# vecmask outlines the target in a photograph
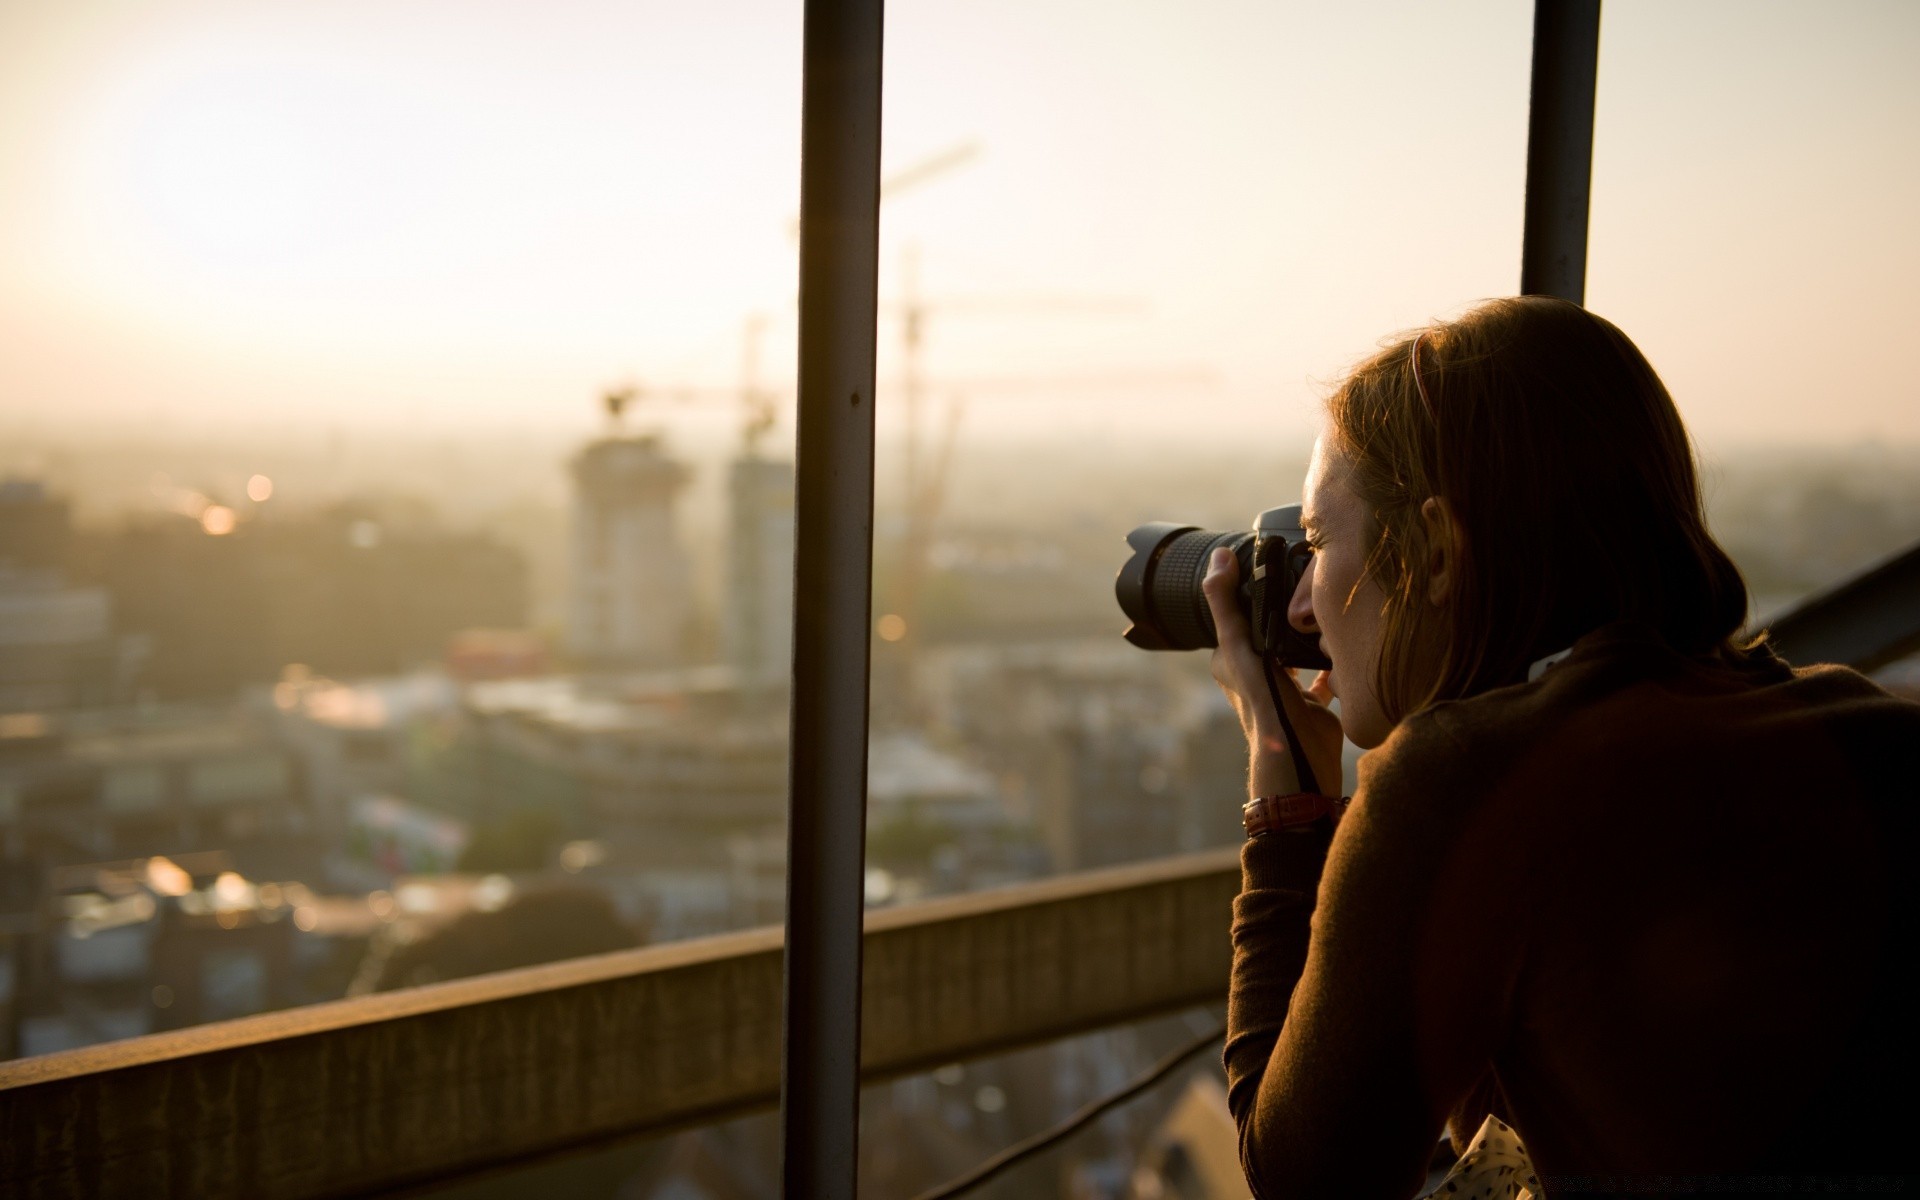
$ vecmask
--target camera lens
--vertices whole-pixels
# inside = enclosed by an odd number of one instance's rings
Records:
[[[1289,625],[1288,607],[1311,556],[1301,525],[1301,506],[1291,505],[1267,510],[1255,518],[1254,532],[1225,532],[1163,522],[1142,525],[1127,535],[1133,552],[1116,577],[1116,597],[1133,624],[1124,635],[1133,645],[1149,650],[1189,650],[1215,647],[1219,640],[1202,586],[1213,551],[1222,546],[1232,549],[1238,561],[1240,584],[1234,601],[1248,621],[1253,648],[1287,666],[1324,670],[1330,665],[1313,634],[1302,634]]]
[[[1116,595],[1123,611],[1134,623],[1125,635],[1132,644],[1147,649],[1184,650],[1210,648],[1217,644],[1217,633],[1201,586],[1214,548],[1225,546],[1233,550],[1240,561],[1242,582],[1248,577],[1253,534],[1245,531],[1223,532],[1161,522],[1140,526],[1127,537],[1134,552],[1116,578]]]

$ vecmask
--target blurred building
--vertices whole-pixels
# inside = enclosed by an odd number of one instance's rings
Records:
[[[291,663],[336,677],[390,675],[442,660],[450,638],[461,630],[524,628],[530,591],[523,557],[491,535],[440,528],[430,516],[358,502],[311,514],[243,513],[225,532],[213,533],[201,521],[177,514],[131,519],[116,527],[89,531],[81,538],[79,576],[111,593],[116,625],[145,639],[151,653],[141,668],[140,690],[162,699],[229,698],[242,686],[272,684]]]
[[[274,736],[298,759],[307,785],[313,818],[325,858],[323,879],[332,886],[365,890],[384,887],[398,874],[419,869],[436,845],[443,848],[435,865],[450,870],[465,842],[465,834],[442,829],[465,783],[461,763],[447,752],[459,719],[460,690],[446,674],[431,670],[345,683],[293,669],[271,690]],[[440,812],[413,812],[415,802]]]
[[[35,711],[110,703],[126,694],[139,656],[140,641],[114,637],[111,599],[105,588],[73,585],[68,574],[73,552],[73,534],[68,503],[50,495],[38,482],[11,479],[0,482],[0,712]]]
[[[1182,736],[1175,788],[1181,802],[1183,850],[1239,844],[1245,838],[1241,810],[1248,787],[1248,755],[1246,738],[1238,718],[1222,694],[1217,691],[1203,693],[1199,719]],[[1351,768],[1346,779],[1351,784]]]
[[[320,897],[298,882],[256,882],[239,873],[230,854],[211,851],[70,865],[52,870],[45,879],[47,893],[30,928],[16,929],[5,954],[13,987],[1,1032],[10,1055],[38,1054],[277,1009],[342,995],[374,932],[393,915],[390,897]]]
[[[471,629],[456,633],[449,641],[446,654],[446,669],[453,678],[462,682],[529,677],[547,674],[551,666],[546,638],[530,630]]]
[[[1056,870],[1077,870],[1141,859],[1214,843],[1222,827],[1208,813],[1204,790],[1218,785],[1218,775],[1209,771],[1206,779],[1186,779],[1187,739],[1204,723],[1203,688],[1182,674],[1170,655],[1151,660],[1116,638],[1113,644],[990,645],[951,649],[938,656],[930,673],[942,697],[937,707],[1001,781],[1012,815],[1032,826]],[[1244,748],[1226,760],[1244,781]],[[1237,818],[1238,805],[1231,790],[1220,804]]]
[[[722,599],[722,642],[725,660],[743,684],[752,687],[784,687],[791,671],[794,550],[794,470],[790,463],[747,457],[732,462],[729,475],[729,506],[725,590]]]
[[[868,764],[868,852],[867,900],[870,905],[909,901],[925,896],[992,886],[1031,876],[1037,868],[1030,830],[1011,813],[995,776],[974,762],[975,750],[962,744],[940,745],[920,730],[878,730],[870,740]]]
[[[464,816],[482,830],[528,808],[551,813],[564,836],[593,838],[604,846],[609,866],[731,874],[730,839],[780,827],[785,815],[787,726],[783,715],[741,705],[730,674],[722,667],[582,680],[562,678],[478,684],[466,690],[463,735],[476,766]]]
[[[29,859],[54,866],[96,860],[220,849],[276,870],[311,864],[313,819],[297,759],[261,725],[238,713],[178,708],[131,708],[66,714],[16,714],[0,718],[0,840],[8,860]]]
[[[364,794],[354,797],[348,809],[347,839],[343,850],[349,860],[380,877],[449,872],[459,865],[472,836],[464,823],[427,808],[391,796]]]
[[[675,529],[674,502],[691,477],[687,467],[668,456],[657,435],[610,436],[591,443],[573,460],[574,500],[568,646],[581,661],[601,666],[666,665],[683,660],[693,614],[690,564]]]
[[[673,938],[778,919],[783,883],[786,724],[782,713],[742,700],[726,667],[464,682],[438,672],[346,682],[310,677],[285,679],[272,690],[279,735],[301,760],[326,848],[325,880],[331,887],[364,890],[396,887],[397,877],[447,871],[523,875],[560,870],[609,896],[626,919]]]

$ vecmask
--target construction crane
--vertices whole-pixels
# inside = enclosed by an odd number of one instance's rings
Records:
[[[650,405],[701,403],[720,398],[730,398],[737,394],[730,390],[685,386],[658,387],[646,385],[636,381],[628,381],[604,388],[601,394],[601,406],[607,418],[610,435],[619,436],[624,430],[626,417],[629,411],[643,402]]]
[[[666,387],[646,386],[632,381],[606,388],[601,400],[613,432],[621,431],[625,413],[637,404],[701,403],[728,398],[737,399],[742,408],[741,451],[743,458],[757,458],[762,441],[776,424],[779,391],[766,388],[760,381],[760,351],[771,319],[765,312],[753,312],[745,318],[742,344],[741,381],[737,389],[677,386]],[[881,198],[889,200],[969,163],[981,153],[980,143],[970,140],[956,144],[888,176],[881,184]],[[790,233],[798,237],[798,216],[789,220]]]
[[[969,163],[979,155],[982,148],[978,141],[968,140],[921,160],[884,178],[881,182],[879,196],[883,202]],[[799,218],[797,214],[788,219],[788,232],[791,239],[798,240],[800,228]]]
[[[900,400],[904,426],[903,471],[905,521],[896,551],[891,610],[882,619],[882,639],[894,643],[900,699],[910,707],[913,651],[920,635],[920,602],[933,532],[945,503],[955,444],[966,406],[960,391],[950,391],[940,425],[929,446],[923,432],[928,388],[923,368],[928,326],[934,316],[1031,314],[1121,316],[1145,312],[1145,303],[1127,298],[1049,293],[952,296],[930,300],[919,294],[918,245],[908,244],[903,252],[899,298],[881,307],[900,318],[902,365]],[[743,330],[740,383],[736,390],[679,387],[642,389],[637,383],[608,391],[604,400],[616,426],[624,409],[639,401],[668,403],[701,402],[732,396],[741,406],[741,459],[757,460],[763,440],[775,425],[779,393],[761,383],[761,349],[771,318],[763,311],[748,315]],[[885,177],[880,188],[882,201],[893,200],[973,162],[982,151],[978,142],[967,140]],[[1109,374],[1099,379],[1070,376],[977,380],[965,385],[964,392],[1115,385],[1138,381],[1140,372]],[[797,236],[797,217],[789,228]]]
[[[973,315],[1029,314],[1119,316],[1142,313],[1148,307],[1139,300],[1119,297],[1060,294],[963,295],[931,300],[921,297],[918,285],[918,247],[909,243],[902,257],[900,299],[881,307],[900,316],[902,347],[901,403],[904,421],[903,465],[905,521],[897,553],[890,612],[883,615],[882,639],[895,644],[903,690],[910,691],[915,647],[920,635],[920,603],[934,528],[944,504],[954,445],[965,410],[961,392],[951,392],[940,428],[929,450],[921,445],[927,387],[923,367],[929,320],[936,314]],[[983,382],[987,387],[1010,384],[1040,387],[1068,383],[1068,377]]]
[[[900,300],[883,304],[881,309],[899,314],[902,340],[902,405],[905,430],[903,460],[910,533],[917,515],[931,519],[932,514],[923,510],[930,496],[921,477],[921,427],[925,388],[922,364],[928,322],[935,313],[974,314],[1048,313],[1110,316],[1142,313],[1147,307],[1142,301],[1117,297],[1058,294],[1029,294],[956,296],[934,300],[923,299],[918,290],[919,247],[910,243],[903,249]],[[958,425],[958,414],[950,414],[946,430],[934,453],[937,459],[949,453],[945,445]],[[908,621],[911,630],[911,614],[900,613]]]
[[[642,384],[631,380],[602,389],[601,405],[608,419],[610,433],[617,435],[623,430],[626,413],[640,404],[657,405],[704,404],[734,400],[741,405],[741,457],[758,458],[760,444],[777,423],[778,390],[765,387],[760,380],[760,352],[770,318],[763,312],[753,312],[744,320],[740,384],[734,388],[680,385],[663,386]]]

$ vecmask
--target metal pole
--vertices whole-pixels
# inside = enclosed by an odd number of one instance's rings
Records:
[[[1584,300],[1600,0],[1536,0],[1535,11],[1521,284],[1521,293],[1555,296],[1580,305]]]
[[[806,0],[804,20],[795,575],[782,1110],[784,1195],[791,1198],[852,1199],[855,1193],[868,708],[883,0]]]

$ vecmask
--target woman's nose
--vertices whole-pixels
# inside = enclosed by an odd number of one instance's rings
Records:
[[[1300,633],[1313,634],[1318,632],[1311,600],[1314,560],[1309,558],[1304,567],[1288,604],[1287,617],[1289,624]]]

